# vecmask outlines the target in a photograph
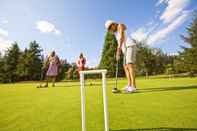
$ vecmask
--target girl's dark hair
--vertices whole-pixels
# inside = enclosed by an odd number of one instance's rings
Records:
[[[51,53],[51,57],[55,56],[55,51],[52,51]]]
[[[80,53],[80,56],[78,57],[83,58],[83,53]]]

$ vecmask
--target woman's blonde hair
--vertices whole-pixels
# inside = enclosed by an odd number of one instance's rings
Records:
[[[118,31],[121,37],[121,39],[124,39],[125,41],[125,30],[127,29],[126,25],[122,24],[118,24]]]
[[[121,28],[119,29],[126,30],[127,29],[126,25],[121,23],[119,24],[118,25],[118,29]]]

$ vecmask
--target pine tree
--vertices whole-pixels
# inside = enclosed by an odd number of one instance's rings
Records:
[[[41,78],[42,68],[43,63],[42,62],[41,54],[42,50],[39,45],[36,41],[32,41],[34,42],[30,42],[29,47],[28,49],[25,49],[21,56],[19,60],[19,63],[17,67],[17,73],[20,77],[20,79],[25,80],[39,80]]]
[[[23,53],[22,51],[20,58],[19,57],[19,62],[17,66],[17,73],[20,80],[29,80],[28,70],[29,66],[29,61],[27,55],[28,57],[28,50],[26,47]]]
[[[0,82],[3,82],[4,78],[3,79],[4,75],[4,60],[2,54],[0,52],[0,66],[1,64],[0,69]]]
[[[109,77],[113,77],[115,76],[116,66],[116,52],[118,44],[118,43],[114,34],[110,32],[107,32],[106,37],[105,35],[105,39],[104,46],[102,51],[101,60],[99,66],[99,68],[107,69],[108,71],[108,72],[107,76]],[[124,74],[121,72],[123,72],[123,68],[122,64],[123,60],[121,59],[123,59],[122,55],[119,63],[119,70],[120,74]]]
[[[30,43],[28,52],[29,62],[29,75],[30,75],[32,80],[36,80],[40,79],[41,75],[42,65],[41,54],[42,50],[38,43],[35,41],[31,42]]]
[[[16,42],[6,51],[4,61],[4,78],[6,78],[2,81],[7,82],[14,82],[18,80],[17,71],[17,65],[19,61],[20,54],[20,50],[17,43]]]
[[[189,73],[190,72],[192,76],[195,73],[197,73],[197,16],[196,16],[193,22],[190,26],[190,27],[187,28],[188,36],[181,36],[186,43],[189,44],[189,47],[182,47],[184,51],[180,53],[181,56],[183,61],[184,61],[186,67]]]
[[[58,82],[59,81],[62,80],[66,78],[66,73],[69,69],[69,67],[70,69],[72,65],[69,64],[66,59],[64,60],[60,60],[59,73],[57,77]]]

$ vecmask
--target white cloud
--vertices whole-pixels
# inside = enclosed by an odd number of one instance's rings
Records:
[[[36,23],[36,27],[40,32],[47,33],[51,33],[51,32],[56,34],[59,35],[61,34],[61,31],[57,29],[56,28],[53,24],[47,21],[45,21],[41,20],[43,21],[39,21]]]
[[[156,2],[156,6],[157,6],[163,3],[166,3],[170,0],[158,0],[157,4]]]
[[[9,36],[8,35],[8,32],[5,30],[0,28],[0,36],[5,37]]]
[[[148,44],[153,44],[159,41],[164,39],[165,38],[172,32],[176,29],[182,24],[185,22],[192,12],[190,11],[184,11],[183,14],[176,18],[176,20],[175,20],[170,24],[166,27],[158,31],[154,34],[151,35],[148,40]]]
[[[7,24],[8,22],[8,20],[2,17],[0,17],[0,24]]]
[[[4,51],[5,50],[11,46],[12,41],[8,40],[4,38],[0,37],[0,51]]]
[[[8,22],[9,21],[5,19],[0,22],[3,24],[7,24]]]
[[[154,23],[154,21],[152,20],[145,25],[147,26],[152,26]]]
[[[158,28],[159,24],[156,24],[152,22],[151,25],[149,24],[146,25],[149,27],[145,28],[147,27],[142,27],[138,29],[133,33],[132,32],[131,37],[137,40],[138,41],[143,41],[147,39],[148,36],[149,38],[150,33],[154,32],[154,30],[156,30]]]
[[[154,44],[159,42],[160,41],[165,39],[171,33],[177,29],[180,25],[184,23],[193,12],[193,10],[189,11],[184,9],[189,5],[190,1],[191,0],[158,0],[157,4],[156,2],[156,6],[157,6],[161,4],[165,4],[167,5],[164,11],[160,13],[159,11],[156,11],[156,17],[160,18],[161,21],[157,21],[157,18],[155,18],[156,20],[152,22],[151,20],[151,24],[147,24],[143,27],[140,28],[135,32],[130,35],[137,40],[140,41],[146,40],[147,42],[147,44]],[[161,14],[160,16],[158,15]],[[163,28],[160,28],[161,27]]]
[[[145,40],[147,36],[147,32],[145,28],[144,27],[137,29],[133,34],[132,32],[131,37],[138,41],[141,41]]]
[[[62,33],[60,31],[56,29],[55,32],[55,34],[60,35]]]
[[[5,50],[11,46],[12,41],[11,41],[7,39],[8,35],[8,31],[5,30],[0,28],[0,51],[4,51]]]
[[[188,6],[191,0],[160,0],[159,2],[158,0],[158,5],[163,3],[167,4],[167,6],[165,10],[161,16],[160,15],[160,20],[161,20],[165,23],[169,23],[173,21],[176,17],[180,15],[184,9]]]

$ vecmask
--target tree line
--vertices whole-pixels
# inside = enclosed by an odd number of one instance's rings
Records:
[[[10,48],[5,51],[5,54],[0,56],[0,66],[1,64],[0,71],[0,81],[5,83],[8,82],[13,82],[21,80],[37,80],[40,78],[40,74],[42,66],[42,61],[41,52],[42,50],[36,41],[34,41],[29,44],[29,48],[27,48],[23,51],[21,51],[16,41]]]
[[[17,42],[13,43],[11,47],[7,49],[4,53],[4,55],[0,54],[0,82],[5,83],[15,82],[19,81],[23,81],[40,80],[44,78],[44,75],[42,74],[44,66],[44,61],[45,59],[42,53],[43,50],[36,41],[32,41],[31,43],[30,41],[29,47],[24,49],[23,51],[20,49]],[[58,80],[60,80],[64,79],[66,74],[63,72],[66,72],[68,69],[69,68],[73,66],[73,65],[66,62],[66,60],[61,60],[60,72],[59,73]]]
[[[20,81],[33,81],[44,80],[45,74],[43,74],[46,62],[47,57],[46,59],[42,54],[43,50],[40,46],[36,41],[33,41],[29,43],[29,47],[22,50],[19,47],[17,42],[13,43],[11,47],[6,50],[3,55],[0,52],[0,83],[10,83]],[[69,80],[73,80],[77,79],[77,67],[75,63],[70,63],[65,59],[60,59],[59,74],[57,78],[58,81],[67,79]]]
[[[187,32],[187,36],[180,35],[181,37],[186,44],[187,45],[180,47],[183,49],[176,55],[170,55],[165,53],[160,49],[151,47],[147,45],[145,41],[139,42],[137,44],[138,49],[136,65],[136,74],[139,76],[145,76],[163,74],[172,74],[187,73],[191,76],[197,75],[197,18],[196,16],[192,23],[186,28]],[[45,58],[42,54],[43,49],[40,46],[36,41],[29,42],[29,47],[22,50],[19,47],[17,42],[13,43],[11,47],[6,50],[3,55],[0,52],[0,82],[7,83],[21,81],[40,80],[42,77],[42,72],[44,65]],[[104,68],[108,69],[108,77],[115,77],[115,66],[116,62],[115,58],[115,52],[118,45],[108,45],[107,46],[105,42],[103,49],[102,55],[104,59],[101,59],[99,66],[94,68]],[[60,70],[58,80],[71,79],[77,79],[77,68],[75,63],[70,63],[65,59],[61,59]],[[119,63],[119,76],[125,76],[123,68],[122,63]],[[93,78],[98,77],[93,75],[89,75],[88,78]],[[108,54],[114,54],[113,56]],[[120,58],[123,59],[123,56]],[[110,50],[107,49],[110,48]]]

